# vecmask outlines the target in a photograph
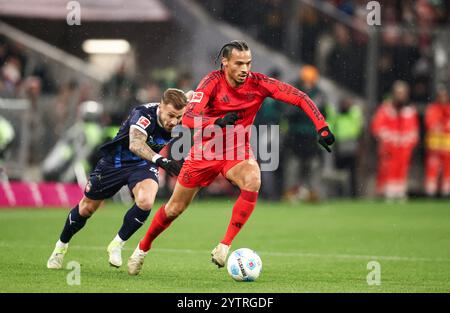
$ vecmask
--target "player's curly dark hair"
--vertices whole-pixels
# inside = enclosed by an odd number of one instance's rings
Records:
[[[216,57],[215,59],[215,63],[216,65],[220,61],[222,57],[227,58],[229,58],[233,49],[236,49],[240,51],[248,51],[249,47],[247,43],[243,40],[234,40],[230,42],[223,45]],[[222,68],[222,64],[220,64],[221,69]]]

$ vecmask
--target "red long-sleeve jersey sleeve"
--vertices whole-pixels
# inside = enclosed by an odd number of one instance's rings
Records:
[[[304,111],[314,124],[317,131],[324,127],[328,126],[328,125],[320,111],[315,104],[307,94],[299,90],[291,85],[266,76],[258,73],[259,79],[259,85],[264,88],[267,92],[267,96],[286,103],[297,106]]]
[[[182,125],[191,128],[197,127],[200,125],[195,125],[195,118],[201,118],[201,128],[205,128],[206,126],[214,124],[215,120],[219,117],[206,116],[204,113],[208,104],[210,100],[215,94],[215,90],[219,77],[216,73],[213,72],[206,76],[201,80],[194,93],[189,103],[188,103],[186,111],[182,119]]]

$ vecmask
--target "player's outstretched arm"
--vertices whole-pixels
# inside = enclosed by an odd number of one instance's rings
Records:
[[[267,90],[268,96],[280,101],[288,103],[296,106],[303,110],[315,125],[317,132],[319,136],[318,141],[328,152],[331,152],[330,146],[335,142],[335,138],[328,126],[328,125],[320,111],[312,100],[307,94],[288,84],[265,76],[260,80],[262,86]]]
[[[129,135],[129,148],[131,152],[140,157],[144,159],[152,162],[156,164],[166,170],[169,175],[173,176],[173,175],[177,176],[180,172],[181,168],[179,164],[168,159],[160,155],[152,150],[146,143],[147,135],[141,131],[133,127],[131,127]]]

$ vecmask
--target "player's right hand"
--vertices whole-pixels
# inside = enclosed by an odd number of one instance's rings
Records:
[[[213,123],[223,128],[224,127],[225,127],[228,125],[234,125],[238,119],[238,116],[236,112],[232,112],[228,113],[222,118],[217,119],[217,120]]]
[[[155,164],[162,168],[171,176],[178,176],[179,173],[181,169],[181,165],[177,162],[166,158],[161,156],[154,161]]]

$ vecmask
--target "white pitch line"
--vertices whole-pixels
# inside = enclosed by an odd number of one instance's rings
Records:
[[[262,255],[285,257],[305,257],[320,258],[343,259],[353,259],[397,261],[418,262],[450,262],[450,258],[434,258],[416,257],[394,256],[359,255],[347,254],[327,254],[303,252],[285,252],[263,251],[258,251],[256,252]],[[151,250],[156,252],[171,253],[205,254],[209,254],[209,251],[205,250],[184,249],[166,248],[155,248]],[[11,248],[18,246],[22,249],[32,248],[47,249],[51,252],[53,245],[25,245],[17,243],[17,245],[6,242],[0,242],[0,247]],[[70,246],[70,250],[74,249],[83,250],[106,251],[107,245],[103,246],[90,246],[74,245]],[[124,251],[131,251],[135,248],[125,247]]]

